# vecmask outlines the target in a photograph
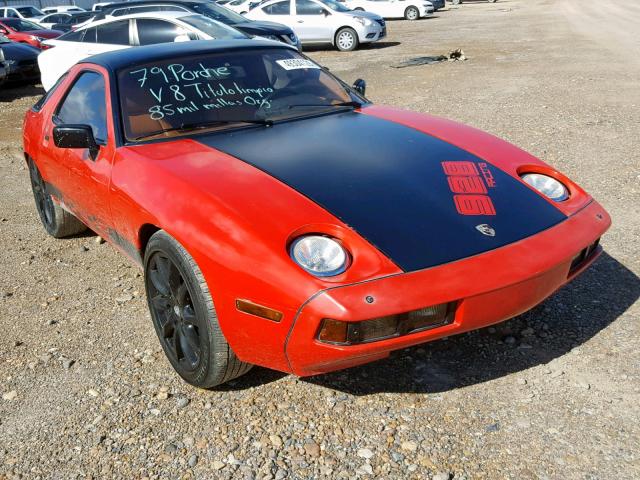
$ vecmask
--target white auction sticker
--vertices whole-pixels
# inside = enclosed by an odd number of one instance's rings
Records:
[[[276,63],[286,70],[305,69],[307,68],[320,69],[320,66],[309,60],[305,59],[285,59],[281,60],[277,60]]]

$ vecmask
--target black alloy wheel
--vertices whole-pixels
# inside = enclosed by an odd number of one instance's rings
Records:
[[[188,383],[201,388],[210,388],[226,382],[242,375],[251,369],[252,365],[242,361],[237,357],[229,345],[220,327],[208,285],[198,265],[183,246],[165,231],[160,230],[151,237],[146,247],[144,257],[145,285],[148,304],[155,330],[165,353],[175,371]]]
[[[47,231],[53,228],[55,216],[53,201],[50,195],[46,191],[44,182],[34,162],[29,160],[28,164],[32,189],[37,210],[41,220]]]
[[[44,227],[48,234],[56,238],[61,238],[80,233],[88,229],[82,222],[71,213],[64,209],[54,201],[51,195],[47,190],[46,185],[36,164],[32,159],[28,159],[28,165],[30,178],[34,199],[39,216]]]
[[[156,252],[149,259],[147,271],[150,280],[149,291],[149,302],[160,328],[160,340],[165,351],[173,362],[177,362],[184,371],[193,372],[198,366],[202,357],[202,349],[201,326],[194,307],[191,294],[185,281],[177,267],[168,257],[161,252]]]

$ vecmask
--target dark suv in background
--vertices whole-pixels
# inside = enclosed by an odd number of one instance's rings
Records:
[[[99,20],[111,16],[113,17],[144,12],[173,11],[181,11],[197,13],[230,26],[247,34],[280,41],[295,46],[301,51],[301,42],[290,27],[274,22],[250,20],[226,8],[212,2],[195,0],[134,0],[129,2],[113,3],[105,6],[99,11],[94,20]]]

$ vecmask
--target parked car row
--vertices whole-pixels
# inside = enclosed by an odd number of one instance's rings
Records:
[[[300,51],[303,45],[331,45],[342,51],[351,51],[363,44],[375,42],[387,36],[386,18],[402,18],[413,20],[429,16],[445,5],[445,0],[217,0],[131,0],[133,1],[96,3],[90,12],[72,5],[47,7],[41,10],[30,5],[0,7],[0,34],[4,36],[3,43],[21,43],[35,48],[21,53],[30,58],[25,78],[35,78],[39,75],[45,89],[49,90],[73,64],[98,53],[151,44],[197,40],[244,39],[259,37],[295,46]],[[5,66],[5,78],[10,69]]]

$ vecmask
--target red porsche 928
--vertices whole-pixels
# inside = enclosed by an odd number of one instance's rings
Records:
[[[520,149],[483,132],[443,119],[371,104],[364,96],[364,81],[349,86],[290,46],[264,40],[197,41],[142,47],[92,56],[76,65],[25,115],[24,148],[38,213],[47,232],[58,239],[90,228],[143,268],[149,308],[160,343],[177,373],[193,386],[213,387],[247,372],[253,363],[305,377],[382,359],[392,351],[504,321],[535,306],[590,265],[600,253],[599,239],[611,224],[607,212],[579,186],[563,174]]]

